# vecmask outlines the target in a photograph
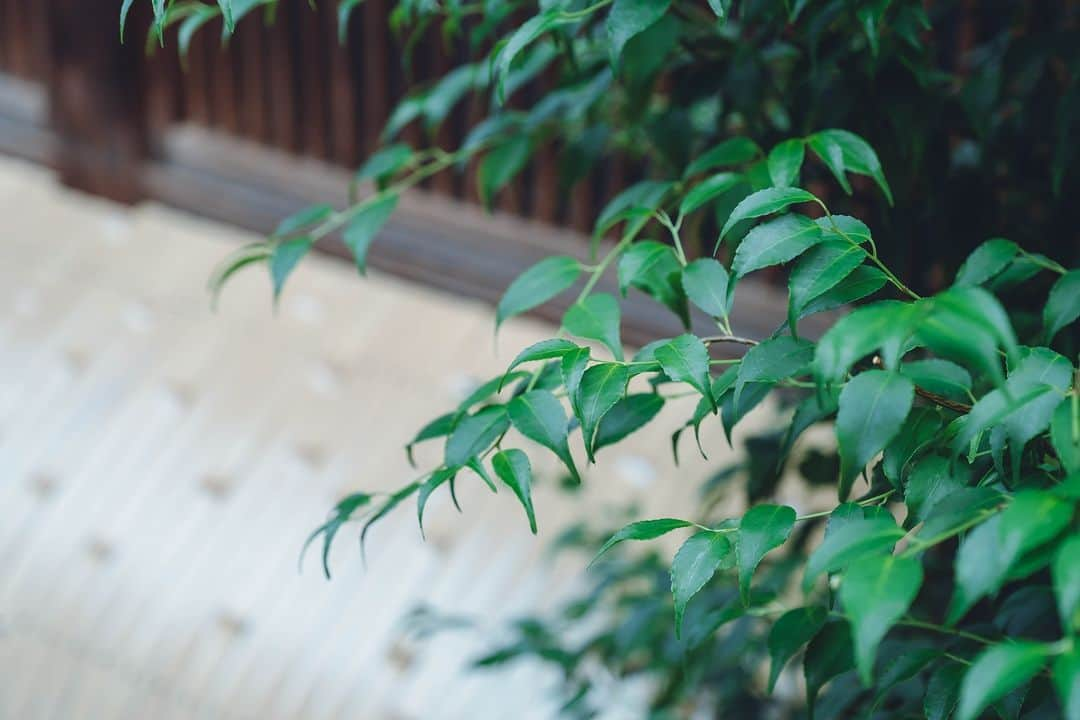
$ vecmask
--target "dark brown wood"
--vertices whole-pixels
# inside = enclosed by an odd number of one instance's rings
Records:
[[[300,74],[299,91],[300,123],[304,154],[321,159],[329,159],[328,128],[327,114],[330,101],[326,79],[328,75],[328,65],[325,50],[328,40],[323,33],[321,21],[318,14],[332,11],[335,6],[331,3],[319,3],[315,11],[305,3],[294,3],[290,8],[296,13],[290,20],[297,30],[298,44],[293,64],[299,66]]]
[[[386,21],[388,10],[387,0],[370,0],[362,5],[362,26],[361,41],[364,49],[362,77],[359,93],[359,106],[363,121],[363,152],[366,157],[379,147],[379,137],[390,111],[389,74],[389,47]]]
[[[117,34],[116,16],[111,13],[87,12],[84,0],[43,0],[47,6],[47,45],[50,65],[49,92],[49,113],[51,124],[60,139],[54,162],[64,183],[124,202],[132,202],[142,197],[140,173],[148,148],[141,77],[143,53],[140,43],[119,44]]]
[[[242,134],[246,137],[258,142],[268,143],[270,139],[268,112],[266,97],[266,77],[264,59],[265,34],[262,27],[261,14],[256,11],[255,15],[238,25],[236,41],[242,70],[241,91],[242,98],[241,111],[241,120]]]
[[[239,71],[239,51],[230,41],[223,44],[219,39],[221,35],[221,20],[214,20],[206,30],[206,35],[212,40],[209,56],[209,82],[211,86],[211,101],[215,111],[215,125],[227,133],[237,135],[240,131],[240,96],[237,78]]]
[[[291,35],[286,18],[278,18],[277,22],[270,24],[267,31],[268,41],[265,46],[268,59],[268,73],[267,98],[270,112],[273,146],[296,153],[299,149],[299,138],[296,121],[295,64],[293,60]],[[287,5],[278,5],[278,13],[287,10]]]
[[[360,130],[356,109],[356,83],[350,59],[350,47],[338,41],[337,14],[331,10],[322,12],[323,36],[333,38],[327,47],[329,65],[328,94],[331,148],[329,158],[333,163],[346,167],[354,167],[359,161],[358,145]]]

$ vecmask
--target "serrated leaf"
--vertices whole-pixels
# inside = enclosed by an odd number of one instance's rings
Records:
[[[440,468],[434,472],[422,483],[419,486],[417,494],[417,522],[423,538],[425,534],[423,522],[424,512],[429,498],[438,488],[449,481],[452,481],[457,472],[457,468]]]
[[[1020,250],[1014,242],[1001,238],[993,238],[984,242],[973,251],[961,266],[957,272],[954,285],[980,285],[997,275],[1009,265]]]
[[[562,23],[561,10],[557,7],[552,7],[539,14],[528,19],[517,28],[498,52],[494,59],[492,68],[494,77],[496,81],[496,100],[499,105],[505,100],[505,85],[506,77],[515,58],[527,47],[542,35]]]
[[[917,340],[941,356],[963,363],[989,373],[999,385],[1003,379],[999,348],[1003,350],[1010,362],[1016,364],[1018,353],[1017,341],[1007,314],[995,297],[982,288],[970,286],[954,287],[920,304],[925,310],[918,327]]]
[[[871,555],[853,562],[845,572],[840,590],[840,598],[852,624],[857,667],[864,685],[870,686],[878,646],[887,632],[907,611],[917,595],[923,579],[922,565],[918,560],[887,555]]]
[[[1052,444],[1064,469],[1068,473],[1080,472],[1080,399],[1075,393],[1060,402],[1051,419],[1050,432]]]
[[[362,275],[366,273],[368,251],[373,240],[380,230],[384,227],[396,208],[399,197],[397,193],[388,193],[368,205],[363,206],[354,214],[344,232],[343,237],[344,242],[351,252],[358,270]]]
[[[812,193],[799,188],[767,188],[753,193],[742,200],[733,210],[721,230],[720,236],[721,240],[733,226],[743,220],[755,218],[783,211],[793,205],[809,202],[816,202],[817,198]]]
[[[770,630],[768,641],[768,646],[771,662],[767,689],[768,695],[772,693],[780,673],[785,665],[801,647],[811,641],[823,627],[828,616],[828,610],[821,606],[808,606],[791,610],[778,617]]]
[[[427,440],[448,436],[452,432],[460,417],[459,413],[451,412],[435,418],[420,429],[411,441],[405,447],[407,457],[411,465],[415,466],[413,455],[413,448],[418,444]]]
[[[791,271],[788,282],[789,294],[789,326],[794,330],[798,317],[811,301],[837,286],[842,281],[854,272],[864,261],[866,254],[859,246],[842,241],[822,242],[809,249]]]
[[[836,286],[808,303],[798,314],[798,319],[817,313],[835,309],[864,298],[880,290],[887,282],[887,277],[878,268],[862,265],[856,269]]]
[[[1074,646],[1070,651],[1063,653],[1056,658],[1053,665],[1053,681],[1060,699],[1065,720],[1080,720],[1080,649]]]
[[[307,237],[301,237],[291,240],[281,242],[274,246],[269,263],[275,301],[279,298],[285,282],[299,263],[314,245],[312,239]]]
[[[535,535],[537,531],[537,525],[531,495],[532,470],[528,457],[524,452],[518,449],[510,449],[496,453],[492,460],[492,466],[496,474],[511,490],[518,499],[526,513],[531,532]]]
[[[607,540],[594,557],[590,564],[594,563],[603,555],[615,545],[627,540],[637,540],[641,541],[654,539],[680,528],[692,526],[691,522],[685,520],[670,518],[660,518],[633,522],[623,527]]]
[[[457,414],[459,418],[466,413],[476,404],[489,399],[501,391],[506,382],[528,377],[528,373],[518,372],[495,377],[479,385],[468,394],[458,405]]]
[[[507,412],[513,425],[521,434],[551,450],[562,461],[576,481],[581,480],[568,447],[568,421],[562,406],[554,395],[549,390],[533,390],[514,398],[507,406]]]
[[[816,244],[821,238],[820,227],[808,218],[800,215],[785,215],[779,218],[760,224],[749,231],[739,245],[732,262],[732,278],[737,279],[755,270],[787,262],[793,259]]]
[[[326,204],[318,204],[303,208],[280,222],[273,233],[273,237],[286,237],[309,227],[326,219],[334,213],[334,208]]]
[[[595,462],[593,455],[595,432],[602,417],[625,395],[629,372],[625,365],[618,363],[599,363],[587,369],[582,376],[578,392],[582,433],[590,462]]]
[[[479,165],[477,172],[477,183],[482,203],[489,208],[495,197],[524,167],[533,150],[532,139],[529,135],[522,134],[513,137],[485,154]]]
[[[842,524],[832,526],[830,517],[830,527],[824,540],[810,556],[806,564],[804,580],[804,589],[809,591],[814,581],[821,573],[838,571],[863,556],[889,553],[904,533],[891,516],[863,516],[845,520]]]
[[[1080,270],[1073,270],[1060,277],[1051,289],[1048,299],[1043,311],[1043,319],[1046,342],[1051,342],[1060,330],[1076,320],[1080,315]]]
[[[581,272],[581,264],[577,259],[567,256],[554,256],[545,259],[527,269],[513,281],[499,302],[496,313],[496,328],[510,317],[526,312],[548,301],[569,288],[576,282]]]
[[[483,408],[476,413],[461,419],[447,440],[445,452],[445,463],[448,468],[460,468],[489,448],[509,427],[510,423],[505,406],[497,405]]]
[[[914,398],[914,387],[911,381],[896,372],[871,370],[857,375],[846,384],[840,394],[836,428],[841,464],[839,494],[840,500],[845,500],[855,479],[869,461],[897,435],[908,415]]]
[[[711,392],[711,382],[709,374],[709,355],[700,338],[690,334],[684,334],[655,349],[655,356],[667,376],[675,382],[685,382],[707,398],[715,412],[716,404]]]
[[[701,155],[688,165],[684,173],[684,178],[719,167],[741,165],[754,159],[761,155],[761,149],[755,142],[745,137],[737,136],[724,141],[715,146]]]
[[[906,362],[900,366],[900,372],[918,386],[934,393],[956,400],[966,400],[972,385],[972,379],[970,373],[962,367],[949,361],[937,358],[930,358]]]
[[[630,246],[620,257],[618,265],[618,275],[620,291],[624,297],[629,287],[633,286],[644,292],[679,316],[685,326],[689,326],[689,317],[685,294],[681,286],[681,276],[682,266],[671,247],[654,241],[641,241]]]
[[[921,317],[920,308],[915,304],[896,301],[880,301],[857,309],[837,321],[822,337],[818,343],[814,363],[815,371],[821,382],[835,382],[841,380],[855,362],[876,350],[880,350],[886,367],[895,367],[905,345],[915,330]]]
[[[811,426],[836,412],[838,400],[838,392],[834,390],[826,390],[820,393],[814,393],[802,400],[796,408],[790,424],[786,431],[779,455],[781,464],[785,461],[797,439]]]
[[[754,572],[765,554],[783,544],[790,534],[796,520],[796,511],[788,506],[762,504],[753,507],[746,512],[740,522],[736,546],[740,595],[745,605],[749,602],[751,580]]]
[[[712,578],[719,569],[732,567],[734,560],[731,544],[723,534],[710,531],[702,531],[690,537],[678,550],[673,560],[671,568],[671,588],[674,599],[676,628],[676,635],[681,636],[682,622],[687,604]]]
[[[944,422],[936,409],[923,407],[914,409],[898,434],[885,448],[881,466],[884,475],[898,489],[902,488],[907,465],[920,450],[937,437]]]
[[[734,388],[735,400],[737,404],[745,384],[755,382],[776,382],[802,373],[808,368],[814,356],[815,347],[813,343],[788,336],[778,336],[762,342],[748,350],[738,366],[738,372]]]
[[[679,214],[684,217],[695,211],[714,199],[721,194],[733,188],[743,180],[743,175],[735,172],[721,172],[706,179],[692,188],[684,197],[679,208]]]
[[[584,347],[575,349],[563,356],[560,362],[560,369],[564,386],[574,414],[579,417],[581,416],[579,388],[590,359],[590,348]]]
[[[516,356],[506,370],[506,375],[510,374],[514,369],[527,362],[560,358],[573,351],[580,349],[576,344],[568,340],[560,338],[552,338],[537,342],[523,350]]]
[[[616,360],[622,361],[623,357],[620,335],[620,327],[621,314],[617,300],[609,294],[597,292],[570,306],[563,318],[563,328],[571,334],[582,338],[599,341],[611,351]]]
[[[961,684],[959,704],[956,716],[957,720],[975,720],[985,708],[1027,682],[1045,665],[1048,653],[1046,647],[1038,643],[1024,642],[1005,642],[986,649],[980,654],[966,672]]]
[[[670,5],[671,0],[615,0],[609,13],[605,23],[611,62],[613,66],[617,66],[624,47],[629,40],[651,26],[662,18]]]
[[[773,383],[767,382],[753,382],[745,385],[737,400],[733,391],[724,394],[720,403],[720,411],[722,426],[727,440],[730,446],[732,440],[732,433],[736,425],[752,410],[764,400],[773,387]],[[737,367],[731,367],[728,372],[737,373]],[[716,393],[714,388],[714,398]]]
[[[1065,630],[1074,632],[1080,628],[1080,562],[1076,562],[1080,555],[1080,535],[1073,535],[1059,544],[1052,565],[1053,587],[1062,624]]]
[[[774,147],[770,152],[767,159],[768,170],[770,178],[774,187],[789,187],[797,182],[805,153],[805,146],[803,140],[795,138],[783,141]]]
[[[664,398],[657,393],[640,393],[626,396],[618,401],[601,419],[594,438],[594,454],[603,447],[617,443],[652,420],[664,406]]]
[[[957,490],[966,486],[966,478],[954,470],[953,463],[947,458],[935,455],[922,458],[913,465],[904,485],[904,499],[909,511],[910,524],[922,519],[941,501]]]
[[[712,258],[700,258],[688,264],[682,271],[682,279],[683,287],[691,302],[710,315],[716,317],[726,317],[730,311],[729,280],[727,271],[719,262]]]
[[[810,147],[828,167],[840,185],[850,195],[852,191],[844,172],[852,172],[872,177],[888,200],[889,204],[893,205],[893,196],[876,153],[868,143],[857,135],[845,130],[831,129],[818,132],[808,137],[807,142]]]
[[[305,541],[300,552],[299,565],[302,566],[308,547],[319,535],[323,535],[323,545],[321,555],[321,561],[324,574],[327,579],[331,578],[329,566],[329,554],[334,539],[343,524],[350,519],[355,511],[369,504],[373,497],[365,493],[354,493],[344,498],[336,504],[329,519],[325,523],[314,530]]]
[[[857,218],[842,214],[833,214],[817,218],[815,222],[822,228],[823,235],[826,241],[842,241],[850,245],[861,245],[867,243],[873,238],[868,226]]]

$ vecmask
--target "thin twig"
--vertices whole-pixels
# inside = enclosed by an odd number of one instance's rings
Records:
[[[755,346],[759,344],[758,341],[751,339],[733,335],[725,335],[721,336],[713,336],[701,338],[705,344],[726,343],[731,343],[740,344],[748,346]]]

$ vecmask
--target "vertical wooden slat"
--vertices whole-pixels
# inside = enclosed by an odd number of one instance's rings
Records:
[[[388,116],[390,106],[389,83],[388,30],[387,25],[388,9],[387,0],[370,0],[363,4],[362,26],[363,74],[360,90],[360,107],[363,120],[363,148],[365,155],[372,153],[378,146],[380,133]]]
[[[239,107],[241,101],[237,79],[239,50],[230,41],[223,45],[217,39],[221,35],[220,21],[215,21],[206,30],[207,34],[215,39],[209,57],[209,79],[211,83],[215,124],[227,133],[235,135],[239,134]]]
[[[314,11],[305,3],[294,3],[293,8],[296,15],[289,19],[295,28],[299,42],[294,62],[299,63],[299,95],[300,123],[304,153],[322,159],[329,159],[328,132],[328,104],[326,79],[328,75],[327,58],[324,49],[328,39],[322,36],[322,24],[318,14],[333,10],[333,4],[320,3]]]
[[[155,52],[146,58],[145,95],[146,93],[148,131],[151,137],[157,137],[162,133],[180,117],[183,111],[182,99],[184,82],[181,70],[180,59],[176,50],[175,31],[167,36],[166,47]]]
[[[242,94],[243,100],[241,105],[240,120],[243,135],[257,142],[265,143],[270,141],[265,66],[265,32],[260,12],[257,17],[252,17],[238,24],[236,42],[238,54],[242,56],[240,61]]]
[[[433,79],[441,78],[453,68],[454,64],[445,49],[439,29],[436,25],[430,29],[425,43],[429,49],[431,73]],[[434,141],[436,145],[445,149],[452,149],[456,144],[453,130],[454,120],[459,111],[455,108],[442,123],[435,134]],[[455,195],[455,186],[457,177],[455,171],[445,171],[440,173],[433,178],[432,188],[438,192],[451,197]]]
[[[358,144],[359,130],[356,109],[356,84],[350,61],[350,47],[338,42],[338,29],[336,12],[331,11],[321,13],[323,24],[322,34],[328,50],[330,70],[328,84],[328,97],[331,147],[329,157],[336,164],[352,168],[359,160]],[[347,28],[344,36],[348,38]]]
[[[12,73],[20,77],[29,78],[31,74],[32,60],[32,51],[30,43],[29,12],[29,4],[17,0],[9,0],[6,21],[11,29],[8,34],[8,41],[10,45],[10,65]]]
[[[210,32],[195,32],[192,39],[187,57],[183,60],[185,66],[182,74],[186,100],[186,120],[204,126],[210,126],[212,122],[211,98],[209,84],[209,57],[211,50],[210,43],[214,41]]]
[[[285,151],[296,152],[298,148],[298,139],[296,119],[296,100],[294,74],[294,55],[291,51],[291,39],[288,18],[284,16],[276,18],[267,31],[267,69],[270,115],[272,130],[272,139],[274,146]],[[278,13],[284,13],[288,7],[287,3],[278,6]]]

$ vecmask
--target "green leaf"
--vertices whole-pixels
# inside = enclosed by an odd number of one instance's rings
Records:
[[[797,319],[810,302],[832,289],[849,276],[861,265],[866,257],[866,252],[859,247],[842,240],[821,242],[808,250],[791,271],[788,282],[789,290],[789,325],[793,330],[796,326]]]
[[[557,7],[552,7],[539,14],[530,18],[520,25],[496,54],[493,63],[493,75],[496,80],[496,100],[499,105],[505,100],[505,83],[506,77],[515,58],[527,47],[542,35],[562,23],[561,10]]]
[[[548,301],[569,288],[576,282],[581,272],[581,264],[577,259],[567,256],[554,256],[545,259],[526,270],[513,281],[499,302],[496,313],[496,328],[510,317],[526,312]]]
[[[397,193],[389,193],[362,207],[353,216],[344,232],[343,237],[344,242],[353,255],[358,270],[362,275],[366,273],[368,249],[377,234],[385,225],[396,208],[399,197]]]
[[[846,498],[857,475],[862,472],[868,462],[897,435],[908,415],[914,398],[914,387],[911,381],[896,372],[871,370],[857,375],[846,384],[840,394],[836,428],[841,464],[839,496],[842,501]]]
[[[510,423],[505,406],[497,405],[483,408],[473,415],[461,419],[447,440],[445,452],[445,463],[448,468],[454,469],[462,467],[489,448],[509,427]]]
[[[796,520],[796,512],[792,507],[766,504],[762,504],[753,507],[745,513],[740,523],[736,546],[740,594],[744,605],[749,603],[751,580],[755,570],[765,554],[783,544],[790,534]]]
[[[907,611],[917,595],[923,579],[922,565],[918,560],[887,555],[871,555],[853,562],[845,573],[840,590],[840,598],[852,625],[858,671],[864,685],[870,686],[878,646],[888,631]]]
[[[127,17],[133,4],[134,0],[123,0],[120,11],[120,18],[119,22],[120,26],[119,30],[120,36],[120,42],[123,43]]]
[[[833,620],[828,622],[810,642],[804,657],[804,675],[807,692],[808,717],[812,720],[816,698],[822,687],[830,680],[854,667],[854,659],[850,625],[844,620]]]
[[[774,385],[768,382],[754,382],[746,385],[736,401],[735,392],[725,393],[722,399],[720,411],[722,424],[727,442],[731,444],[733,430],[738,423],[766,397]],[[737,373],[737,367],[731,367],[728,372]],[[716,389],[714,385],[713,396],[716,397]]]
[[[745,137],[737,136],[722,142],[701,155],[688,165],[684,173],[684,177],[689,177],[718,167],[742,165],[760,156],[762,152],[759,146],[753,141]]]
[[[1060,698],[1065,720],[1080,720],[1080,648],[1074,646],[1070,651],[1063,653],[1056,658],[1053,665],[1053,681]]]
[[[338,40],[341,45],[345,45],[348,35],[349,21],[353,11],[364,0],[339,0],[337,11],[338,35]]]
[[[628,226],[623,232],[624,237],[634,235],[647,223],[652,212],[659,208],[664,198],[673,186],[673,182],[645,180],[637,183],[622,191],[606,204],[598,216],[594,230],[594,237],[599,237],[621,220],[629,219]]]
[[[745,384],[755,382],[776,382],[800,374],[806,370],[813,359],[815,347],[813,343],[788,336],[777,336],[752,347],[747,351],[738,367],[738,372],[734,388],[735,400],[737,404]]]
[[[1008,559],[1018,559],[1024,554],[1048,542],[1068,526],[1072,519],[1074,512],[1074,505],[1048,492],[1033,490],[1021,490],[1015,494],[1008,507],[1001,513],[1000,520],[998,548],[999,554]]]
[[[387,515],[398,505],[414,493],[418,491],[420,487],[420,483],[414,481],[401,489],[389,497],[383,505],[372,516],[368,518],[361,530],[360,537],[361,555],[364,556],[366,537],[373,525]]]
[[[302,237],[282,242],[274,246],[269,263],[275,301],[278,299],[287,279],[302,259],[309,252],[313,245],[312,239],[308,237]]]
[[[640,393],[626,396],[618,401],[601,419],[594,438],[594,454],[603,447],[617,443],[652,420],[664,406],[664,398],[657,393]]]
[[[670,309],[682,319],[684,326],[689,326],[689,317],[685,294],[680,284],[682,267],[676,255],[670,246],[653,241],[641,241],[632,245],[621,255],[618,265],[618,275],[620,290],[624,297],[630,286],[636,287]]]
[[[1014,242],[1001,238],[994,238],[984,242],[971,253],[957,272],[954,285],[980,285],[997,275],[1007,267],[1018,253],[1019,249]]]
[[[887,278],[882,271],[875,267],[863,265],[859,267],[832,289],[824,293],[808,303],[798,314],[799,319],[818,312],[822,312],[838,308],[864,298],[880,290],[887,282]]]
[[[326,204],[319,204],[306,207],[281,221],[273,233],[273,237],[286,237],[320,222],[328,218],[334,211],[333,207]]]
[[[1064,469],[1068,473],[1075,473],[1080,471],[1080,398],[1074,393],[1072,397],[1067,397],[1059,403],[1051,419],[1050,432],[1052,443]]]
[[[802,400],[796,408],[790,424],[785,434],[780,453],[780,463],[784,462],[789,454],[796,440],[811,426],[836,412],[838,399],[838,394],[835,390],[826,392],[814,393]]]
[[[902,487],[907,465],[926,445],[939,436],[943,421],[939,412],[933,408],[920,407],[914,409],[899,433],[885,448],[881,466],[885,477],[890,480],[898,490]]]
[[[721,172],[706,179],[692,188],[684,197],[679,208],[680,216],[686,216],[700,208],[718,196],[739,184],[743,179],[742,174],[733,172]]]
[[[531,136],[524,134],[520,134],[499,145],[487,153],[480,162],[477,172],[477,181],[482,203],[487,207],[490,207],[497,193],[511,181],[524,167],[533,149]]]
[[[825,240],[831,242],[842,241],[849,245],[861,245],[869,242],[872,238],[871,232],[867,225],[857,218],[848,215],[836,214],[816,218],[815,222],[821,227]]]
[[[372,499],[371,495],[364,493],[354,493],[344,498],[336,504],[329,519],[309,535],[302,547],[299,560],[301,567],[309,545],[320,535],[324,536],[321,557],[323,571],[326,578],[330,580],[331,574],[329,568],[329,554],[334,539],[341,526],[350,519],[355,511],[369,504]]]
[[[676,382],[684,382],[690,385],[709,400],[714,411],[718,408],[711,391],[711,382],[709,374],[709,355],[700,338],[690,334],[684,334],[655,349],[655,356],[667,377]]]
[[[573,413],[580,418],[581,414],[579,388],[590,359],[590,349],[582,346],[564,355],[560,363],[560,370],[567,396],[570,402]]]
[[[553,394],[546,390],[532,390],[513,399],[507,406],[507,412],[514,426],[521,434],[551,450],[562,461],[576,481],[581,480],[568,447],[568,421],[562,406]]]
[[[732,262],[732,276],[737,279],[755,270],[790,261],[817,243],[821,238],[821,228],[808,218],[800,215],[785,215],[779,218],[761,224],[751,229],[739,244]]]
[[[937,394],[956,400],[968,400],[972,383],[972,379],[970,373],[962,367],[949,361],[936,358],[930,358],[906,362],[901,365],[900,372],[917,386]]]
[[[615,0],[609,13],[605,24],[610,54],[611,64],[617,66],[624,46],[631,38],[647,29],[662,18],[667,11],[671,0]]]
[[[712,258],[700,258],[688,264],[682,271],[682,279],[683,287],[691,302],[713,317],[726,317],[730,311],[729,280],[727,271],[719,262]]]
[[[211,308],[216,310],[222,290],[229,279],[237,272],[245,267],[260,262],[267,262],[272,257],[273,249],[268,243],[258,242],[243,246],[232,252],[215,268],[207,282],[207,287],[211,295]]]
[[[527,362],[556,358],[560,358],[573,351],[581,349],[576,344],[568,340],[560,338],[553,338],[540,341],[531,345],[519,353],[508,367],[506,371],[506,375],[510,374],[514,369]]]
[[[355,176],[355,182],[370,180],[379,183],[392,176],[412,161],[415,156],[413,149],[406,143],[397,143],[384,148],[370,156],[357,172]]]
[[[623,527],[607,540],[590,563],[592,564],[614,546],[626,540],[652,540],[677,529],[692,526],[691,522],[685,520],[669,518],[646,520],[633,522]]]
[[[520,502],[526,513],[531,531],[534,535],[538,532],[531,496],[531,488],[532,472],[530,463],[526,453],[518,449],[510,449],[496,453],[492,460],[492,465],[496,474],[511,490]]]
[[[950,624],[958,620],[981,598],[998,590],[1013,559],[1003,557],[997,548],[1000,522],[1000,515],[994,515],[968,533],[961,542],[954,562],[956,579],[947,619]]]
[[[220,8],[224,21],[225,28],[230,35],[235,29],[235,21],[233,13],[233,5],[232,0],[217,0],[217,3]]]
[[[975,720],[986,707],[1027,682],[1044,667],[1048,653],[1044,645],[1028,642],[1006,642],[988,648],[978,656],[965,674],[961,686],[957,720]]]
[[[778,144],[770,152],[767,160],[769,175],[774,187],[789,187],[798,181],[799,173],[804,160],[805,148],[803,140],[799,139],[789,139]]]
[[[1072,270],[1059,278],[1052,288],[1043,312],[1043,319],[1046,342],[1051,342],[1060,330],[1080,317],[1080,270]]]
[[[453,480],[457,472],[457,468],[440,468],[434,472],[423,483],[419,485],[417,496],[417,521],[423,538],[425,534],[423,522],[423,517],[427,502],[431,495],[440,487],[447,482]]]
[[[871,517],[855,517],[835,526],[831,524],[824,540],[810,556],[806,564],[804,580],[804,589],[809,591],[817,577],[824,572],[833,572],[841,569],[861,557],[890,552],[897,541],[905,534],[891,516],[875,515]]]
[[[823,627],[828,616],[828,610],[821,606],[808,606],[790,610],[779,617],[772,626],[768,639],[768,647],[771,661],[767,691],[771,695],[781,671],[785,665],[801,647],[814,638]]]
[[[596,293],[571,305],[563,317],[563,328],[571,334],[582,338],[599,341],[609,349],[617,360],[622,361],[623,357],[619,328],[621,315],[617,300],[608,293]]]
[[[710,531],[702,531],[690,537],[678,550],[673,560],[671,568],[671,586],[675,607],[676,634],[681,635],[682,622],[687,603],[705,586],[718,570],[732,567],[734,561],[731,544],[723,534]]]
[[[601,419],[625,394],[630,373],[624,364],[618,363],[599,363],[587,369],[582,376],[578,393],[582,433],[586,449],[590,462],[595,462],[593,455],[595,433]]]
[[[823,335],[818,344],[815,356],[815,372],[821,382],[840,382],[855,362],[876,350],[880,350],[886,367],[895,367],[905,345],[915,330],[921,315],[919,307],[915,304],[896,301],[880,301],[857,309],[840,319]]]
[[[924,699],[924,712],[927,720],[948,720],[958,702],[960,682],[965,670],[964,666],[950,662],[939,666],[929,678]]]
[[[1080,535],[1074,534],[1060,544],[1055,554],[1052,566],[1053,587],[1062,624],[1066,631],[1076,632],[1080,627],[1080,562],[1076,562],[1080,555]]]
[[[753,193],[745,198],[735,207],[722,228],[720,235],[721,240],[733,226],[743,220],[759,217],[780,212],[793,205],[809,202],[816,202],[817,198],[811,193],[801,188],[768,188]]]
[[[458,413],[451,412],[434,419],[421,428],[410,442],[405,447],[407,457],[411,465],[415,466],[413,455],[413,448],[418,444],[424,441],[450,435],[460,418]]]
[[[845,171],[869,176],[873,178],[892,206],[893,197],[876,153],[865,140],[846,130],[831,129],[819,132],[806,138],[808,145],[829,169],[842,187],[850,195],[852,191],[845,175]]]
[[[1007,314],[995,297],[982,288],[970,286],[954,287],[920,304],[925,310],[918,327],[917,340],[941,356],[967,364],[990,374],[998,384],[1003,380],[999,348],[1004,351],[1010,363],[1016,364],[1018,354],[1017,341]]]
[[[904,499],[909,511],[909,525],[913,525],[915,521],[923,519],[940,502],[958,489],[966,486],[966,478],[954,471],[953,465],[948,458],[932,455],[919,460],[912,468],[904,486]]]

